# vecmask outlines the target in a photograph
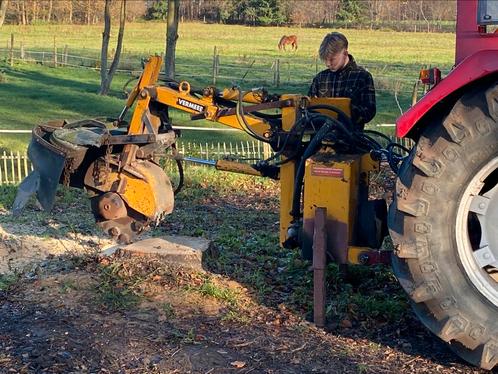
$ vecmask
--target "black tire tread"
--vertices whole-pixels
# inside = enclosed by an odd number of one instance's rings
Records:
[[[440,126],[433,126],[425,130],[407,161],[402,165],[396,187],[396,195],[389,212],[389,225],[395,248],[393,259],[393,269],[401,284],[412,300],[415,313],[432,332],[451,345],[458,354],[475,365],[489,370],[498,364],[498,322],[496,316],[497,308],[490,303],[479,299],[480,294],[471,286],[458,262],[456,253],[451,254],[452,249],[449,216],[456,206],[461,187],[454,186],[467,178],[469,168],[475,167],[476,160],[498,154],[498,81],[485,89],[478,89],[463,96],[456,104]],[[449,274],[449,267],[454,273]]]

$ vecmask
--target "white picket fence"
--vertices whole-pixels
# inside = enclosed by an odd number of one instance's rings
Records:
[[[11,152],[4,151],[0,156],[0,185],[15,184],[19,183],[29,172],[33,170],[32,164],[29,159],[25,153],[15,152]]]

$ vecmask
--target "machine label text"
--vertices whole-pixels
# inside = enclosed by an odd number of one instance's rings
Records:
[[[342,169],[337,168],[333,168],[318,166],[312,166],[311,173],[314,176],[332,177],[337,178],[343,178],[344,176],[344,170]]]
[[[204,112],[205,109],[204,106],[186,100],[181,98],[179,98],[177,102],[178,105],[194,110],[198,112]]]

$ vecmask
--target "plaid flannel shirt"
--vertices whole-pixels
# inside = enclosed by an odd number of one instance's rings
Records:
[[[357,126],[361,128],[375,116],[376,112],[375,90],[372,75],[365,69],[357,65],[352,55],[349,55],[349,62],[344,68],[336,72],[327,69],[317,74],[313,80],[308,93],[309,97],[346,97],[351,99],[351,104],[352,120]]]

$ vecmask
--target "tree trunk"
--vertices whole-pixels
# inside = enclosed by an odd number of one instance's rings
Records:
[[[108,94],[113,77],[118,67],[122,49],[126,17],[126,0],[121,0],[120,17],[120,22],[118,34],[116,50],[109,71],[107,71],[107,56],[110,34],[111,25],[110,8],[110,0],[106,0],[105,3],[103,39],[101,57],[101,85],[99,93],[101,95],[106,95]]]
[[[87,25],[90,25],[91,19],[90,11],[91,9],[91,1],[89,0],[87,2],[86,17],[86,21]],[[106,8],[108,5],[108,1],[106,0]]]
[[[26,25],[27,23],[27,18],[26,9],[25,0],[22,0],[21,4],[22,20],[22,25]]]
[[[71,24],[73,23],[73,0],[69,0],[68,5],[69,8],[68,23]]]
[[[179,11],[180,0],[168,0],[167,28],[166,41],[165,68],[165,72],[167,77],[173,79],[175,75],[175,58],[176,44],[178,37]]]
[[[3,24],[5,19],[5,15],[7,10],[8,4],[8,0],[0,0],[0,28]]]
[[[32,17],[31,24],[35,24],[37,22],[38,18],[38,4],[37,0],[32,0]]]
[[[16,11],[17,23],[19,25],[21,25],[21,19],[20,2],[18,1],[15,2],[16,7]]]
[[[111,23],[110,6],[111,0],[105,0],[104,17],[104,30],[102,36],[101,59],[101,68],[100,72],[101,80],[100,94],[105,95],[104,89],[108,74],[107,73],[107,62],[109,41],[110,39]]]
[[[53,0],[49,0],[48,12],[47,17],[47,22],[51,22],[52,13],[53,5]]]

